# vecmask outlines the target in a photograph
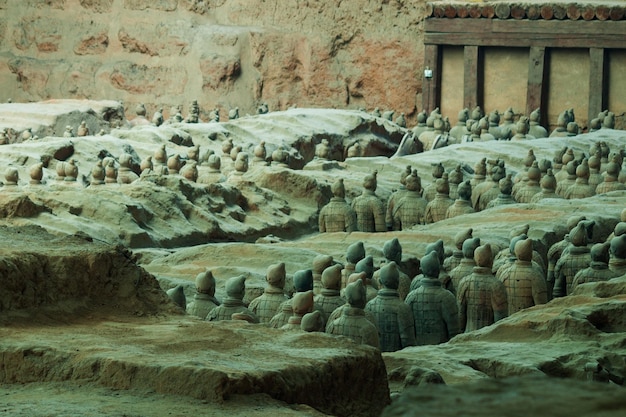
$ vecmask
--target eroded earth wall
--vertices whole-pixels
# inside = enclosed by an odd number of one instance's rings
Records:
[[[426,0],[357,0],[332,2],[320,0],[0,0],[0,101],[22,102],[58,98],[122,100],[131,119],[136,103],[145,103],[149,114],[162,107],[167,118],[173,106],[183,105],[183,114],[187,113],[191,100],[197,99],[206,119],[209,111],[218,106],[224,120],[230,108],[239,107],[240,114],[255,113],[258,105],[266,101],[272,111],[289,107],[357,107],[391,109],[411,115],[421,104],[421,72],[424,46],[421,41]]]

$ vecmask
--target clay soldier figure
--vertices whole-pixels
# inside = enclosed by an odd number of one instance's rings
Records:
[[[221,158],[217,154],[213,153],[214,154],[209,155],[207,163],[208,163],[208,170],[200,175],[197,182],[203,184],[210,184],[223,182],[227,179],[225,177],[221,172]]]
[[[189,113],[186,119],[185,120],[186,123],[197,123],[199,122],[199,118],[200,110],[197,100],[193,100],[190,106]]]
[[[287,296],[283,293],[284,289],[286,275],[285,268],[285,264],[281,262],[277,264],[271,265],[267,268],[266,279],[268,285],[265,289],[263,294],[250,302],[249,308],[254,314],[258,316],[260,322],[269,324],[273,316],[277,313],[280,306],[283,302],[287,300]]]
[[[511,195],[513,187],[513,183],[511,178],[511,174],[507,174],[507,176],[499,181],[499,189],[500,193],[497,198],[491,201],[487,205],[487,209],[503,205],[512,204],[516,203],[515,199]]]
[[[449,190],[449,196],[455,201],[458,197],[458,185],[464,180],[464,176],[462,171],[462,167],[459,163],[454,169],[450,171],[448,175],[450,192]]]
[[[535,160],[532,165],[529,169],[527,173],[527,180],[525,185],[521,186],[518,191],[515,195],[515,198],[518,203],[530,203],[530,202],[534,195],[541,192],[541,187],[539,183],[541,178],[541,171],[539,170],[537,161]]]
[[[575,184],[577,178],[576,173],[579,163],[577,160],[572,160],[567,163],[567,165],[560,171],[566,173],[566,178],[562,179],[557,178],[557,184],[556,193],[561,196],[565,198],[565,193],[567,189],[571,186]]]
[[[77,132],[76,136],[78,137],[82,137],[90,135],[89,134],[89,129],[86,125],[86,123],[83,119],[80,124],[78,128],[77,127]]]
[[[548,289],[548,300],[552,299],[552,292],[555,279],[554,270],[563,252],[570,244],[569,234],[565,234],[564,239],[553,244],[549,249],[547,254],[548,264],[547,276],[546,278]],[[570,216],[566,222],[567,231],[570,232],[577,226],[580,221],[586,220],[586,216]]]
[[[626,234],[622,234],[613,238],[610,243],[610,253],[609,268],[620,276],[626,274]]]
[[[608,267],[610,243],[608,242],[594,244],[590,251],[591,262],[588,268],[579,271],[575,276],[572,285],[572,291],[579,285],[586,283],[605,281],[621,276],[618,272],[612,270]]]
[[[530,115],[529,120],[529,134],[538,139],[540,138],[544,138],[548,137],[548,133],[546,129],[540,124],[540,108],[536,108]]]
[[[422,112],[418,113],[417,118],[417,124],[412,130],[414,137],[419,138],[419,137],[423,132],[427,130],[427,126],[426,121],[428,116],[425,110],[422,110]]]
[[[397,203],[392,214],[394,221],[394,225],[398,224],[401,230],[406,230],[417,224],[424,224],[425,220],[425,213],[427,202],[420,194],[421,186],[421,180],[417,174],[417,170],[413,170],[410,176],[406,176],[406,183],[407,193]]]
[[[321,209],[319,217],[319,229],[320,233],[327,232],[352,232],[356,230],[357,223],[356,212],[345,202],[345,189],[343,179],[339,179],[331,185],[331,189],[333,196],[328,204]]]
[[[428,203],[434,199],[437,192],[436,189],[436,181],[441,178],[445,172],[444,166],[440,163],[432,164],[433,168],[432,173],[433,178],[431,184],[425,187],[423,193],[423,197]]]
[[[477,248],[474,257],[476,264],[471,274],[461,280],[457,293],[459,307],[460,327],[460,332],[470,332],[492,324],[507,316],[508,307],[506,290],[502,282],[498,281],[491,272],[491,265],[492,253],[490,245],[486,244]]]
[[[212,321],[231,320],[234,314],[245,315],[248,322],[259,323],[258,317],[251,311],[247,308],[243,302],[243,298],[245,293],[245,285],[246,275],[239,275],[241,276],[232,277],[227,280],[225,284],[226,297],[224,300],[223,304],[216,307],[209,312],[206,317],[206,321]]]
[[[514,248],[516,260],[502,275],[501,280],[507,292],[508,310],[509,315],[526,308],[536,305],[547,303],[547,290],[545,278],[532,264],[533,243],[531,239],[526,239],[517,241]]]
[[[327,324],[326,333],[347,336],[357,343],[370,345],[376,348],[380,348],[378,330],[374,324],[366,317],[364,309],[366,302],[366,291],[362,281],[359,280],[349,284],[346,288],[345,294],[349,305],[340,309],[341,313],[338,318]]]
[[[341,265],[337,264],[328,267],[323,271],[321,280],[322,288],[319,294],[314,299],[314,309],[321,312],[326,321],[335,309],[345,304],[346,300],[340,295],[341,279]]]
[[[454,241],[455,247],[452,252],[452,255],[444,259],[442,266],[444,271],[449,274],[455,267],[459,265],[463,257],[462,247],[465,240],[472,238],[473,228],[468,228],[457,233],[454,237]]]
[[[608,163],[604,177],[604,181],[597,185],[595,192],[598,194],[606,193],[612,191],[622,190],[626,189],[626,185],[618,181],[618,179],[620,172],[620,167],[617,162],[617,158],[618,157],[614,156],[611,162]]]
[[[489,178],[475,186],[472,190],[472,195],[471,197],[472,205],[475,211],[481,211],[485,209],[490,201],[498,197],[499,193],[499,181],[506,176],[506,171],[504,165],[504,161],[500,160],[490,160],[487,161]]]
[[[466,123],[469,118],[469,108],[465,108],[458,113],[458,122],[455,126],[451,128],[449,132],[449,136],[453,139],[453,143],[460,143],[464,135],[469,135],[470,132],[467,130]]]
[[[182,284],[177,285],[177,286],[170,289],[165,292],[171,300],[178,306],[184,310],[186,310],[186,297],[184,292],[184,288]]]
[[[371,175],[367,175],[363,182],[364,191],[360,196],[355,198],[352,203],[352,207],[357,216],[357,230],[364,232],[386,232],[385,217],[385,207],[383,203],[375,193],[377,186],[377,171],[374,171]]]
[[[393,219],[393,212],[395,211],[395,207],[399,200],[405,195],[407,191],[406,186],[406,177],[410,175],[412,171],[410,165],[400,174],[400,185],[399,189],[392,193],[388,199],[387,208],[385,216],[385,221],[387,230],[400,230],[400,225],[395,225]]]
[[[364,244],[361,240],[352,244],[347,248],[346,255],[346,263],[342,272],[342,283],[341,288],[345,288],[348,278],[351,274],[355,272],[356,264],[366,256]]]
[[[484,182],[486,178],[486,170],[487,172],[486,163],[486,158],[483,158],[475,164],[474,169],[474,175],[470,181],[471,187],[476,187],[480,183]]]
[[[555,193],[557,184],[556,180],[553,174],[552,169],[548,169],[547,173],[541,179],[540,183],[541,191],[533,196],[530,201],[532,203],[536,203],[546,198],[555,198],[560,199],[561,197]]]
[[[449,291],[442,287],[438,277],[440,270],[439,260],[435,252],[431,252],[422,258],[420,263],[423,276],[420,287],[409,293],[405,302],[412,310],[415,327],[415,333],[417,345],[437,344],[446,342],[459,333],[458,318],[458,308],[455,296]]]
[[[459,265],[450,271],[449,275],[452,283],[453,292],[458,294],[459,285],[463,278],[471,274],[476,264],[474,258],[475,251],[480,245],[480,238],[467,238],[462,245],[462,250],[463,258],[459,263]]]
[[[295,294],[310,291],[312,294],[313,286],[313,279],[312,270],[308,269],[306,270],[300,270],[295,272],[293,276],[293,285]],[[273,328],[281,328],[286,324],[293,313],[293,298],[285,300],[280,306],[275,314],[270,321],[269,326]],[[311,296],[311,307],[313,304],[313,294]]]
[[[365,310],[370,311],[374,316],[376,320],[382,352],[393,352],[416,344],[414,322],[413,315],[410,307],[399,298],[397,290],[399,282],[399,274],[395,262],[391,262],[383,267],[380,274],[380,283],[382,287],[375,298],[367,303]]]
[[[295,293],[291,301],[292,310],[292,314],[289,318],[286,324],[280,327],[282,330],[301,331],[301,323],[304,315],[313,312],[314,300],[313,290]]]
[[[318,255],[312,260],[313,282],[313,290],[315,295],[320,294],[322,288],[324,288],[322,282],[322,278],[323,272],[333,264],[333,260],[332,256],[326,255]],[[339,290],[341,285],[341,267],[339,270]]]
[[[397,237],[387,241],[383,245],[383,254],[385,258],[382,264],[394,261],[399,268],[399,279],[398,292],[400,299],[404,300],[410,291],[411,279],[400,267],[402,260],[402,247]],[[373,279],[375,285],[379,286],[380,269],[374,272]]]
[[[497,109],[488,115],[488,126],[489,124],[488,133],[490,134],[497,140],[503,139],[502,135],[502,131],[499,126],[500,120],[500,115]]]
[[[427,224],[436,222],[445,219],[448,208],[454,204],[454,200],[449,197],[449,186],[447,173],[444,173],[442,178],[436,180],[436,195],[434,199],[427,204],[425,212],[425,221]]]
[[[206,271],[198,274],[195,279],[196,293],[194,296],[194,300],[187,305],[186,310],[188,314],[204,319],[211,310],[220,305],[219,301],[215,297],[215,280],[211,271],[207,269]]]
[[[363,279],[364,283],[366,286],[367,300],[369,301],[376,297],[377,293],[377,289],[373,285],[373,276],[374,272],[373,257],[371,256],[366,256],[355,265],[355,273],[349,277],[348,282],[357,278],[355,275],[364,274],[364,276],[358,276],[359,279]]]
[[[478,124],[480,129],[480,137],[479,141],[483,142],[496,140],[497,139],[493,135],[489,133],[489,123],[487,117],[484,117],[479,120]]]
[[[549,137],[553,138],[554,137],[567,137],[567,131],[566,127],[569,122],[574,121],[569,119],[569,115],[567,110],[558,115],[557,124],[556,128],[552,132]]]
[[[575,183],[566,189],[564,193],[564,198],[569,199],[582,198],[586,198],[595,195],[595,187],[591,186],[588,182],[589,176],[590,174],[588,165],[588,161],[585,157],[582,162],[576,169],[576,177]]]
[[[600,149],[596,149],[594,152],[590,152],[590,157],[588,158],[589,174],[588,184],[595,189],[603,181],[603,177],[600,172],[601,162],[601,153]]]
[[[523,159],[524,166],[523,170],[516,175],[514,179],[514,184],[512,192],[513,197],[517,200],[516,196],[519,189],[523,187],[528,179],[527,173],[537,159],[534,153],[533,149],[529,149],[527,156]]]
[[[507,140],[512,138],[516,133],[516,127],[514,122],[515,114],[511,106],[503,114],[501,126],[500,124],[501,138],[503,140]]]
[[[474,208],[472,207],[470,199],[472,190],[471,189],[470,181],[467,180],[458,185],[458,197],[452,205],[447,209],[446,214],[446,218],[451,218],[465,214],[470,214],[475,212]]]
[[[322,139],[321,143],[316,145],[315,148],[315,157],[321,159],[326,160],[330,160],[330,151],[331,151],[328,139]]]
[[[560,258],[557,263],[554,270],[555,283],[553,293],[553,297],[562,297],[571,293],[571,286],[576,275],[579,271],[588,267],[591,261],[590,251],[587,245],[587,231],[583,220],[569,233],[570,244]]]
[[[119,184],[129,184],[138,179],[139,177],[136,173],[132,171],[131,166],[132,162],[132,156],[125,152],[120,155],[119,160],[120,167],[118,173],[117,180]]]
[[[153,115],[152,120],[152,124],[153,124],[158,127],[159,126],[161,126],[164,122],[163,109],[161,106]]]
[[[569,174],[567,171],[567,166],[569,162],[574,160],[575,156],[572,148],[565,147],[562,155],[561,156],[561,168],[555,173],[555,177],[558,183],[560,183],[568,178]],[[575,166],[574,168],[574,176],[575,174]]]
[[[530,127],[528,119],[525,116],[521,117],[516,125],[516,132],[510,140],[532,140],[536,138],[528,133]]]

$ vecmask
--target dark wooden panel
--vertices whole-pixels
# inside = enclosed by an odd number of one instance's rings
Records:
[[[423,77],[422,86],[422,109],[426,110],[428,114],[438,106],[440,98],[441,75],[440,60],[440,47],[436,45],[425,45],[425,51],[424,68],[428,67],[432,72],[433,77],[429,78]]]
[[[597,116],[599,112],[603,110],[607,104],[605,87],[607,84],[606,70],[607,71],[605,50],[602,48],[592,48],[589,50],[590,68],[589,91],[589,107],[588,111],[589,117],[589,121]]]
[[[544,78],[546,73],[545,68],[545,47],[531,47],[529,53],[528,83],[527,88],[526,111],[525,115],[528,115],[537,108],[542,107],[543,109],[543,96],[544,92],[543,90]]]
[[[552,35],[558,36],[570,34],[585,35],[618,35],[626,38],[626,20],[614,21],[550,20],[531,20],[525,19],[521,20],[509,19],[505,20],[497,19],[426,19],[424,26],[426,34],[433,33],[470,33],[481,34],[504,33],[514,33],[516,37],[523,33],[528,37]]]
[[[479,50],[478,46],[464,46],[464,97],[463,102],[464,107],[471,109],[478,105],[479,83],[479,73],[478,75],[479,67]]]
[[[526,34],[521,33],[495,34],[488,36],[471,33],[426,33],[424,36],[424,43],[438,45],[452,45],[497,46],[520,47],[541,46],[546,47],[569,48],[581,48],[602,47],[614,49],[622,49],[626,48],[626,43],[624,39],[611,35],[597,35],[593,36],[574,33],[570,34],[566,34],[556,37],[552,35],[538,34],[528,38]]]

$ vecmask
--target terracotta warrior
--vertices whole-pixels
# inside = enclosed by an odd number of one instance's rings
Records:
[[[444,172],[442,178],[436,180],[436,194],[434,199],[427,204],[424,217],[426,223],[432,223],[446,219],[447,209],[455,203],[449,196],[449,191],[448,174]]]
[[[519,240],[515,245],[514,250],[516,258],[515,262],[506,270],[500,278],[506,289],[508,305],[508,315],[532,306],[547,303],[547,289],[545,277],[532,265],[533,242],[530,238],[523,240]]]
[[[334,310],[346,303],[346,300],[340,295],[341,279],[341,265],[337,264],[328,267],[323,271],[321,280],[322,288],[319,294],[314,297],[314,309],[321,312],[326,322]]]
[[[414,322],[413,315],[410,307],[399,298],[397,290],[399,282],[399,272],[395,262],[391,262],[381,268],[380,281],[382,288],[378,291],[378,295],[365,306],[365,310],[371,312],[376,320],[382,352],[393,352],[416,344]]]
[[[292,279],[294,292],[294,297],[296,294],[311,291],[311,308],[313,304],[313,277],[312,270],[308,269],[306,270],[300,270],[295,272]],[[286,324],[287,324],[290,318],[293,314],[293,302],[294,298],[286,300],[279,306],[279,307],[276,313],[269,322],[269,326],[273,328],[281,328]],[[307,313],[311,311],[306,311]]]
[[[588,240],[588,232],[584,221],[581,221],[569,234],[569,239],[571,244],[562,255],[555,266],[554,273],[555,282],[553,292],[554,297],[562,297],[570,294],[572,284],[576,274],[581,270],[587,268],[591,262],[590,251],[587,246]]]
[[[410,164],[400,175],[400,184],[399,188],[390,195],[388,199],[386,212],[385,215],[385,221],[387,230],[401,230],[399,224],[394,224],[393,215],[396,206],[400,199],[407,193],[406,184],[406,180],[407,176],[411,175],[412,170]]]
[[[575,183],[566,189],[563,195],[567,199],[586,198],[595,195],[595,187],[590,185],[588,181],[590,173],[587,158],[584,158],[582,162],[576,169],[576,178]]]
[[[457,233],[454,237],[454,243],[455,247],[452,252],[452,255],[445,258],[443,264],[442,263],[443,270],[449,274],[455,267],[459,265],[463,257],[462,247],[465,240],[472,238],[473,230],[472,228],[467,228]]]
[[[620,276],[619,272],[609,269],[609,258],[610,242],[605,242],[593,245],[590,252],[591,261],[589,267],[581,270],[575,275],[572,285],[572,292],[579,285],[586,283],[595,282],[607,281],[613,278]]]
[[[626,274],[626,234],[622,234],[622,235],[614,237],[610,242],[610,253],[609,268],[620,276]]]
[[[352,208],[345,200],[345,189],[343,179],[339,179],[331,185],[331,189],[333,196],[328,204],[321,209],[318,222],[320,233],[329,232],[352,232],[356,230],[357,224],[357,219],[355,211]]]
[[[382,201],[375,193],[377,186],[377,171],[374,171],[371,175],[367,175],[363,182],[364,189],[362,194],[354,199],[352,203],[352,207],[357,216],[357,229],[362,232],[386,232],[385,217],[385,207]]]
[[[452,284],[453,292],[458,294],[458,290],[461,280],[472,273],[474,268],[476,265],[474,258],[475,251],[480,245],[480,238],[467,238],[462,245],[462,253],[463,257],[457,266],[451,270],[449,274]]]
[[[406,176],[406,184],[407,192],[397,203],[392,214],[394,225],[398,224],[401,230],[406,230],[417,224],[425,224],[425,212],[428,202],[420,195],[421,185],[421,180],[414,169],[410,176]]]
[[[492,324],[507,316],[508,308],[506,289],[502,283],[495,278],[491,271],[491,265],[492,253],[490,244],[486,244],[477,248],[474,257],[476,264],[471,274],[461,280],[457,293],[459,307],[460,327],[460,332],[469,332]]]
[[[546,129],[540,124],[540,108],[537,108],[530,114],[529,119],[529,134],[536,138],[544,138],[548,137],[548,133]]]
[[[507,174],[507,176],[499,181],[499,189],[500,193],[497,198],[491,201],[487,205],[487,209],[504,205],[515,204],[516,202],[512,195],[513,183],[511,174]]]
[[[480,211],[485,210],[489,202],[497,198],[499,194],[499,181],[506,176],[505,164],[503,160],[497,159],[498,160],[489,159],[487,162],[487,170],[489,174],[489,178],[475,186],[472,190],[472,194],[471,198],[473,207],[475,211]]]
[[[437,164],[432,164],[433,168],[432,173],[432,181],[429,185],[424,188],[423,194],[423,198],[429,202],[434,199],[437,192],[436,189],[436,181],[441,178],[445,172],[444,166],[440,163],[435,163]]]
[[[449,291],[442,287],[438,277],[440,270],[439,260],[435,252],[431,252],[422,258],[420,263],[423,276],[421,286],[410,293],[405,301],[412,311],[414,320],[416,340],[417,345],[437,344],[446,342],[459,333],[458,314],[458,308],[455,296]]]
[[[446,212],[446,218],[451,218],[465,214],[470,214],[475,212],[470,200],[472,191],[470,183],[471,181],[467,180],[458,185],[458,197],[451,206],[449,206]]]
[[[215,297],[215,280],[211,271],[207,269],[207,270],[198,274],[195,279],[196,293],[193,300],[186,307],[187,314],[189,314],[204,319],[207,317],[208,313],[216,307],[220,305],[220,303]]]
[[[383,243],[383,255],[385,259],[381,261],[381,266],[391,261],[395,262],[399,270],[399,278],[398,293],[400,298],[404,300],[410,291],[411,277],[402,270],[402,247],[397,237]],[[375,271],[372,279],[375,286],[379,287],[380,269]]]
[[[364,309],[366,302],[366,291],[362,281],[358,280],[348,285],[345,292],[348,306],[340,309],[341,314],[335,319],[327,324],[326,333],[346,336],[352,339],[357,343],[370,345],[376,348],[380,348],[378,330],[375,325],[366,316]]]
[[[561,197],[555,193],[557,184],[556,180],[553,174],[552,169],[548,169],[546,174],[542,177],[540,182],[541,192],[539,192],[532,197],[530,201],[532,203],[537,203],[543,199],[550,198],[555,198],[560,199]]]
[[[348,246],[346,253],[346,263],[342,272],[342,284],[341,288],[345,288],[348,278],[351,274],[355,272],[356,264],[366,256],[364,244],[361,240]]]
[[[292,310],[292,314],[289,318],[286,324],[285,324],[279,329],[294,331],[301,331],[301,325],[304,315],[313,312],[314,300],[313,290],[295,293],[291,301]]]
[[[540,179],[541,181],[541,171],[539,170],[537,161],[535,160],[532,165],[528,170],[527,175],[527,181],[519,188],[517,193],[515,194],[515,198],[518,203],[530,203],[530,202],[534,195],[541,192]]]
[[[617,162],[617,157],[614,157],[607,165],[606,170],[604,176],[603,182],[597,185],[595,192],[599,194],[626,189],[626,185],[618,181],[618,179],[620,172],[620,166]]]
[[[320,254],[315,257],[312,262],[313,280],[313,290],[315,295],[318,295],[323,287],[322,282],[322,277],[323,273],[328,267],[332,266],[334,262],[332,256]],[[341,283],[341,279],[339,283],[339,287]]]
[[[233,319],[234,314],[245,315],[247,321],[255,323],[259,322],[258,317],[250,310],[246,307],[243,301],[245,293],[245,285],[246,275],[239,275],[241,276],[231,277],[226,281],[225,286],[226,297],[224,299],[222,304],[216,307],[207,314],[206,319],[208,321],[214,321],[229,320]]]
[[[266,281],[268,285],[265,289],[263,294],[250,302],[249,308],[254,314],[258,316],[260,323],[264,323],[268,324],[272,318],[278,311],[281,304],[288,299],[284,293],[285,279],[286,279],[285,264],[281,262],[268,267],[266,275]]]

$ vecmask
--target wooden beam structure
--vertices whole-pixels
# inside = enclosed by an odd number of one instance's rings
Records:
[[[544,102],[542,101],[544,97],[544,86],[546,53],[546,47],[531,47],[529,53],[528,83],[527,85],[526,114],[528,115],[537,108],[542,108],[542,113],[546,111]],[[545,114],[541,114],[541,119],[545,121]]]
[[[589,98],[588,113],[588,120],[590,121],[597,116],[599,112],[606,108],[607,104],[607,92],[605,87],[607,84],[607,71],[606,54],[604,48],[590,48],[589,52],[590,60]]]
[[[503,46],[512,47],[559,47],[568,48],[572,47],[583,48],[626,48],[626,20],[613,21],[531,20],[523,20],[509,19],[505,20],[491,19],[441,19],[431,18],[425,20],[424,44],[447,45]]]
[[[475,107],[479,104],[479,47],[470,45],[464,47],[464,88],[463,103],[464,107],[471,109]]]
[[[441,77],[441,72],[440,63],[441,59],[440,48],[435,45],[425,45],[425,52],[424,67],[431,71],[432,77],[426,77],[426,71],[425,71],[422,82],[422,109],[426,110],[428,114],[435,108],[440,101]]]
[[[486,49],[494,47],[523,48],[529,50],[525,114],[529,114],[536,108],[541,108],[541,120],[547,120],[549,59],[550,51],[555,48],[589,49],[589,85],[588,122],[608,105],[609,66],[608,61],[609,51],[613,49],[626,49],[626,6],[581,5],[576,3],[565,5],[538,5],[519,3],[487,2],[478,4],[474,2],[460,3],[433,2],[428,4],[432,14],[424,22],[424,41],[428,64],[433,71],[433,77],[438,83],[424,83],[424,108],[430,110],[439,105],[441,80],[441,62],[442,48],[448,46],[464,46],[463,107],[471,108],[481,104],[483,87],[481,77],[483,70],[480,58]]]

